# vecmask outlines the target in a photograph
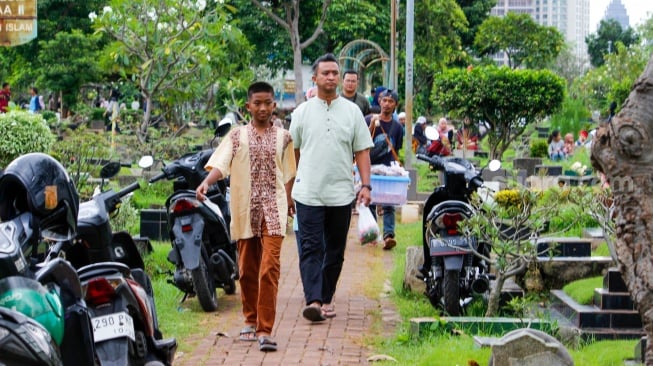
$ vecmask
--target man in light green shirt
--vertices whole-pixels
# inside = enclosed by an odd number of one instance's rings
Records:
[[[351,204],[353,200],[369,205],[371,197],[369,149],[374,145],[363,116],[357,105],[338,96],[337,87],[340,80],[339,66],[334,54],[327,54],[314,61],[312,78],[317,87],[317,95],[298,106],[292,115],[290,131],[295,147],[295,155],[298,162],[297,173],[292,193],[296,206],[299,234],[300,271],[307,305],[303,311],[303,316],[310,321],[321,321],[336,315],[332,301],[344,260],[344,253],[351,216]],[[356,194],[354,188],[351,157],[355,158],[362,182],[361,190]]]

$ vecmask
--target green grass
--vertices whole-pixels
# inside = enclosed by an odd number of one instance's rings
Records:
[[[174,266],[167,261],[167,255],[170,249],[170,242],[152,242],[152,243],[154,251],[144,258],[147,272],[151,277],[155,295],[156,308],[161,330],[165,337],[176,337],[179,345],[179,351],[186,352],[193,350],[193,343],[186,341],[193,337],[201,339],[208,335],[212,328],[201,325],[208,320],[207,315],[201,308],[199,304],[194,298],[181,303],[183,293],[171,284],[166,282],[173,277],[168,271],[174,270]]]
[[[405,265],[405,254],[407,246],[421,246],[421,223],[402,224],[398,222],[396,229],[397,238],[399,238],[397,247],[393,250],[395,262],[390,278],[394,290],[391,297],[402,320],[398,325],[393,337],[383,338],[379,336],[371,340],[371,345],[374,349],[374,353],[392,356],[398,362],[384,361],[377,362],[381,365],[468,365],[472,359],[482,366],[489,361],[491,350],[487,348],[478,348],[473,341],[473,334],[468,334],[464,331],[453,334],[445,331],[445,327],[440,327],[420,338],[413,337],[409,332],[409,319],[416,317],[438,317],[439,313],[430,304],[425,295],[409,292],[403,289],[403,276]],[[568,349],[576,365],[589,365],[602,366],[623,365],[624,361],[633,357],[636,340],[622,340],[618,341],[608,341],[586,342],[575,349]],[[573,297],[590,297],[596,287],[602,287],[602,276],[591,279],[578,281],[568,286]],[[589,300],[583,300],[585,304]]]
[[[578,304],[588,305],[592,303],[595,288],[601,288],[603,285],[603,276],[598,276],[596,277],[588,278],[572,282],[563,287],[563,291],[575,300]]]

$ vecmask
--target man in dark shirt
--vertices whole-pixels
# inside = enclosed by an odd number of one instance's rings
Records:
[[[350,101],[357,104],[364,116],[367,116],[370,112],[370,105],[368,99],[362,95],[360,95],[357,91],[359,80],[357,72],[352,70],[348,70],[344,72],[341,96]]]
[[[384,156],[382,161],[373,163],[390,166],[393,161],[398,161],[398,151],[402,148],[403,140],[403,129],[401,125],[393,116],[394,111],[398,103],[398,96],[396,92],[389,89],[381,92],[379,96],[379,101],[381,108],[381,113],[370,115],[365,118],[372,134],[372,139],[381,134],[386,134],[393,151],[391,153]],[[389,250],[396,246],[395,234],[394,230],[395,226],[395,206],[383,206],[383,233],[384,245],[383,249]],[[369,207],[374,214],[376,211],[376,207],[372,205]]]

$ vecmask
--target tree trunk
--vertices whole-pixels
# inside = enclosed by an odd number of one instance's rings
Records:
[[[618,266],[636,307],[639,311],[648,340],[646,347],[646,365],[653,365],[653,198],[651,192],[653,188],[653,81],[653,58],[651,58],[644,72],[635,83],[619,114],[614,117],[611,122],[600,127],[592,145],[592,163],[595,169],[604,173],[610,184],[614,198],[614,215],[616,234],[616,250]]]
[[[146,142],[147,136],[147,131],[150,123],[152,107],[152,98],[148,95],[143,94],[144,101],[145,105],[145,111],[144,111],[139,133],[137,135],[138,140],[142,143]]]
[[[498,271],[495,283],[495,287],[491,290],[488,301],[488,307],[485,316],[488,317],[494,317],[498,312],[500,303],[501,295],[502,290],[504,285],[507,278],[504,273]]]

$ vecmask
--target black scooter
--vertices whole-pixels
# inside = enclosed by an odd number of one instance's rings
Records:
[[[144,264],[135,242],[128,232],[112,232],[109,215],[118,209],[123,197],[141,187],[137,181],[117,192],[110,190],[99,193],[89,201],[81,203],[78,218],[76,243],[68,252],[68,258],[78,270],[91,316],[97,355],[102,365],[171,365],[178,344],[174,338],[163,339],[159,329],[151,282],[144,270]],[[101,169],[102,178],[109,178],[120,170],[119,163],[110,163]]]
[[[176,266],[171,283],[185,293],[183,301],[190,295],[197,297],[204,312],[217,310],[217,299],[216,290],[219,286],[228,294],[234,294],[236,290],[235,282],[239,277],[236,243],[230,239],[230,215],[228,203],[228,183],[224,179],[210,188],[204,201],[197,200],[195,190],[209,173],[204,168],[214,149],[208,149],[195,153],[189,153],[163,167],[161,173],[151,178],[148,182],[153,183],[162,179],[175,180],[173,186],[174,192],[166,201],[172,248],[168,255],[168,260]],[[216,128],[215,137],[225,136],[232,124],[221,124]]]
[[[459,222],[476,214],[475,210],[469,203],[471,194],[484,185],[481,175],[468,160],[455,157],[426,156],[418,154],[417,159],[428,162],[431,170],[443,172],[444,183],[435,189],[425,202],[423,214],[422,241],[424,252],[424,263],[421,273],[426,284],[427,296],[434,307],[443,309],[449,316],[460,316],[475,295],[485,295],[489,290],[491,276],[489,263],[473,253],[475,251],[488,257],[491,249],[490,243],[479,242],[476,238],[463,236],[458,230]],[[426,132],[428,138],[437,139],[437,131],[433,134],[428,127]],[[490,169],[495,170],[500,167],[499,161],[492,161]]]
[[[3,292],[28,286],[45,292],[52,290],[59,299],[64,311],[63,317],[64,331],[62,340],[56,352],[50,349],[50,336],[46,337],[37,329],[30,328],[30,323],[19,316],[6,311],[2,312],[1,326],[12,334],[6,339],[0,338],[0,349],[2,354],[14,352],[11,339],[16,339],[15,347],[24,342],[30,354],[25,354],[25,364],[32,364],[27,361],[31,357],[53,359],[59,359],[62,365],[93,365],[95,360],[95,352],[89,312],[84,300],[80,280],[76,271],[68,262],[58,256],[64,242],[58,242],[51,246],[47,254],[41,248],[43,243],[38,221],[31,212],[24,212],[11,220],[0,223],[0,276],[3,280],[1,288]],[[0,306],[5,306],[3,297]],[[41,341],[35,343],[34,337]],[[21,342],[17,339],[23,337]]]

